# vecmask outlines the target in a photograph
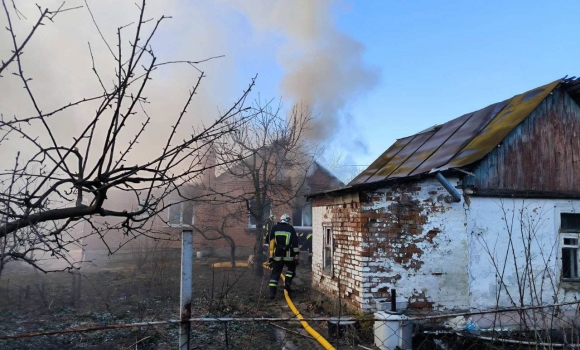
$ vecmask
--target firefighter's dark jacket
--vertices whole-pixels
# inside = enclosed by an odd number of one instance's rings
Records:
[[[268,238],[269,244],[270,257],[277,261],[294,261],[299,252],[298,237],[293,226],[286,223],[280,222],[275,224],[270,231]]]

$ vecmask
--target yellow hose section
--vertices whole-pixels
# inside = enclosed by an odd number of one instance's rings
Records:
[[[301,324],[306,331],[327,350],[336,350],[330,343],[315,330],[309,326],[309,324],[305,321],[300,321]],[[286,301],[292,311],[298,319],[303,320],[303,317],[297,309],[291,300],[287,291],[284,289],[284,293]],[[264,268],[271,270],[266,261],[263,265]],[[280,274],[284,282],[285,278],[284,274]]]
[[[219,263],[214,263],[213,262],[212,267],[216,268],[225,267],[232,267],[232,266],[231,262],[221,262]],[[246,262],[236,262],[236,267],[248,267],[248,263]]]

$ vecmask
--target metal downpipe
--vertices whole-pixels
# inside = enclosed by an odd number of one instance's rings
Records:
[[[448,202],[454,202],[458,203],[461,202],[461,196],[459,193],[440,172],[437,172],[435,176],[436,178],[448,192],[451,196],[452,199]]]

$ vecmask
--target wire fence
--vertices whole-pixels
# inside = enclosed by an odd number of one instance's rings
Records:
[[[579,302],[459,312],[421,312],[411,309],[393,313],[384,311],[366,315],[334,313],[317,309],[318,299],[305,279],[304,287],[297,286],[291,297],[304,320],[299,320],[289,309],[281,293],[272,302],[266,298],[269,274],[259,277],[253,276],[251,269],[213,268],[211,262],[198,261],[194,267],[194,290],[190,337],[190,349],[323,349],[325,345],[304,329],[305,322],[334,349],[563,349],[580,348],[580,331]],[[179,259],[173,259],[168,262],[153,260],[140,270],[129,255],[124,258],[119,257],[108,268],[88,269],[84,275],[63,273],[47,277],[17,269],[0,281],[0,349],[174,349],[178,347],[179,329]],[[308,276],[308,269],[300,266],[297,276]]]
[[[530,349],[561,349],[580,348],[579,302],[561,304],[466,312],[462,313],[418,315],[410,311],[406,313],[378,312],[372,315],[311,318],[305,318],[301,321],[295,318],[265,317],[200,317],[191,319],[191,349],[309,349],[324,348],[313,337],[304,331],[303,325],[304,321],[315,329],[336,349]],[[44,337],[46,342],[55,344],[64,343],[73,348],[82,346],[83,333],[100,333],[100,337],[113,339],[121,332],[131,332],[136,340],[130,347],[139,349],[154,348],[175,348],[180,320],[165,320],[130,323],[108,323],[75,328],[0,335],[0,347],[5,348],[22,348],[20,340],[33,337]]]

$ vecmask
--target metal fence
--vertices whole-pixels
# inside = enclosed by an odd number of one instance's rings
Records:
[[[423,315],[410,312],[404,313],[379,312],[372,315],[361,316],[349,315],[338,317],[306,318],[302,321],[295,318],[265,317],[199,317],[188,320],[191,325],[190,349],[321,349],[325,347],[303,329],[305,322],[318,332],[332,348],[339,349],[536,349],[564,349],[580,347],[579,309],[578,302],[561,304],[490,310],[448,314]],[[135,341],[129,347],[139,349],[177,348],[177,336],[181,320],[152,321],[129,323],[104,322],[89,326],[66,329],[46,330],[32,333],[0,335],[0,348],[29,348],[25,344],[54,344],[68,348],[83,348],[83,340],[99,337],[103,339],[106,348],[127,348],[126,343],[118,347],[114,340],[124,332],[133,334]],[[31,337],[38,339],[36,343],[30,341]]]
[[[65,349],[88,348],[111,349],[174,349],[178,347],[196,349],[462,349],[557,349],[580,348],[579,302],[448,313],[421,312],[414,310],[384,311],[366,315],[339,314],[328,317],[314,317],[328,312],[308,309],[310,304],[304,302],[293,309],[291,300],[280,297],[272,302],[264,297],[268,276],[258,278],[245,274],[248,269],[231,269],[219,276],[211,265],[193,267],[196,274],[187,274],[194,282],[183,280],[185,263],[176,254],[165,251],[154,254],[148,250],[150,258],[145,266],[138,263],[140,255],[128,254],[129,260],[117,260],[107,269],[88,271],[86,276],[65,274],[48,277],[17,270],[5,277],[16,276],[19,282],[6,278],[0,285],[0,349]],[[192,282],[197,287],[185,300],[183,290],[190,291]],[[314,296],[305,293],[300,299],[308,301]],[[187,259],[191,260],[193,252],[189,248]],[[183,339],[190,339],[183,345]]]

